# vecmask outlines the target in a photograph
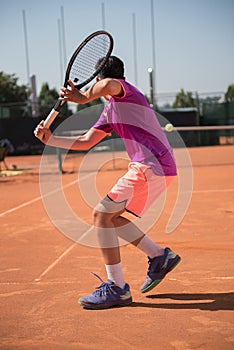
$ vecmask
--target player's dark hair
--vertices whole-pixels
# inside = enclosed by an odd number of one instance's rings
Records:
[[[101,79],[108,78],[115,78],[124,79],[124,64],[122,60],[115,56],[110,56],[106,63],[104,67],[98,75]],[[97,63],[97,65],[98,67],[103,59],[103,58],[101,58]]]

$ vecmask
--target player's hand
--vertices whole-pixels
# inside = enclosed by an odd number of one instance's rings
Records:
[[[62,101],[67,102],[67,101],[79,103],[80,99],[80,98],[82,95],[82,93],[80,91],[75,88],[75,86],[71,80],[68,80],[69,87],[68,85],[67,89],[66,87],[61,87],[60,92],[60,96],[59,100]]]
[[[47,144],[49,139],[51,136],[52,135],[50,130],[44,127],[44,120],[42,120],[37,126],[34,131],[34,135],[41,141],[45,144]]]

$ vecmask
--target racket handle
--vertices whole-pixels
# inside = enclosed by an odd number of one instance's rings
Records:
[[[57,101],[57,102],[47,117],[44,122],[44,126],[45,128],[49,128],[50,126],[53,122],[59,113],[62,107],[65,102],[63,102]]]

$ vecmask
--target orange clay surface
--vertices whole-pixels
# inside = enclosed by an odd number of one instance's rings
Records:
[[[143,350],[234,350],[234,285],[233,262],[234,202],[234,146],[215,147],[189,148],[194,174],[194,187],[191,203],[181,224],[170,234],[164,233],[177,191],[177,180],[172,184],[168,191],[164,209],[156,223],[150,228],[148,235],[163,246],[168,246],[182,256],[182,261],[165,279],[160,285],[147,294],[141,294],[139,289],[144,281],[147,269],[147,258],[135,248],[129,245],[121,248],[123,269],[126,281],[130,284],[133,298],[133,302],[131,306],[97,311],[84,309],[77,304],[78,298],[93,291],[100,282],[89,272],[94,271],[105,279],[106,275],[100,252],[97,248],[76,244],[60,232],[51,222],[42,203],[39,187],[39,165],[41,156],[14,157],[5,158],[8,166],[17,165],[18,171],[0,173],[0,184],[1,241],[0,268],[0,349],[24,349],[57,350],[84,349],[97,350],[106,349],[121,350],[126,349]],[[63,185],[68,185],[64,191],[70,205],[76,213],[86,221],[91,222],[91,210],[81,197],[76,183],[77,173],[69,171],[61,176]],[[118,159],[115,165],[106,163],[96,177],[98,191],[102,197],[125,170],[127,161]],[[69,169],[79,164],[83,156],[80,155],[66,163]],[[95,156],[101,160],[105,153],[99,153]],[[86,181],[87,194],[91,190]],[[87,169],[87,175],[93,169]]]

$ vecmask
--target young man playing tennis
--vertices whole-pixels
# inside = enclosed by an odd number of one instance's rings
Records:
[[[86,308],[99,309],[117,306],[129,305],[132,301],[129,285],[125,282],[122,270],[118,237],[120,237],[136,246],[148,256],[148,269],[145,281],[141,288],[141,293],[150,292],[182,259],[168,248],[163,248],[154,242],[147,236],[133,223],[122,215],[126,211],[130,212],[140,218],[166,188],[176,175],[176,166],[171,148],[161,127],[155,115],[143,94],[132,85],[127,82],[124,77],[124,63],[118,58],[112,55],[98,77],[96,83],[85,92],[77,90],[71,80],[68,88],[61,87],[60,100],[69,101],[84,104],[103,96],[110,102],[104,109],[98,121],[83,135],[73,139],[73,143],[71,148],[71,138],[53,136],[49,129],[45,128],[42,121],[35,130],[35,134],[42,142],[51,146],[76,150],[88,150],[114,131],[123,139],[130,161],[127,173],[117,182],[107,195],[95,208],[93,214],[93,223],[97,230],[108,278],[106,283],[102,280],[102,284],[91,294],[80,298],[79,303]]]

